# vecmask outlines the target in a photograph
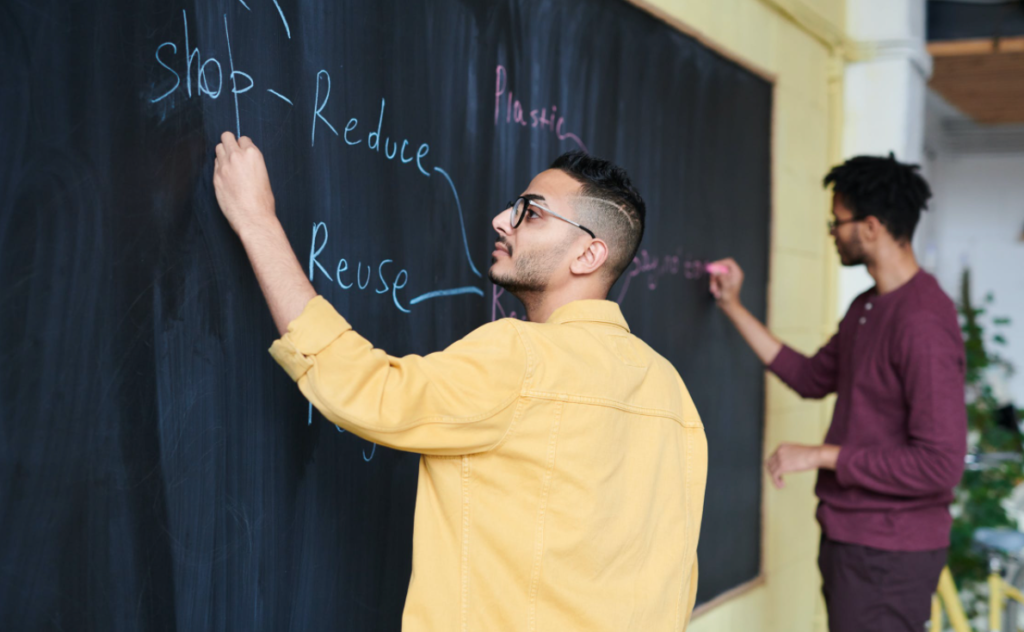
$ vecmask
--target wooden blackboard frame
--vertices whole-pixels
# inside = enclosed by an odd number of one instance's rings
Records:
[[[778,75],[732,50],[661,8],[646,0],[623,0],[628,4],[632,5],[699,43],[720,56],[736,64],[761,78],[771,85],[772,91],[769,160],[769,266],[766,293],[766,323],[771,323],[772,274],[776,250],[775,165],[776,130]],[[765,564],[765,523],[766,517],[764,493],[767,482],[766,478],[762,485],[761,502],[760,555],[758,575],[749,581],[740,584],[695,608],[692,614],[694,620],[766,583]],[[766,370],[765,377],[765,397],[761,430],[766,437],[768,408],[768,375]]]

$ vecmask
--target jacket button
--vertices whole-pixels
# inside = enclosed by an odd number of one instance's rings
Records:
[[[865,317],[861,317],[858,322],[862,325],[866,323],[866,319]]]

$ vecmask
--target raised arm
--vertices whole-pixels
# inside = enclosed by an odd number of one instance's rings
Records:
[[[282,338],[274,342],[270,352],[298,385],[302,392],[328,420],[363,438],[388,447],[423,453],[451,455],[479,452],[498,444],[511,424],[527,366],[527,353],[514,324],[502,321],[483,326],[444,351],[426,356],[393,357],[374,347],[360,335],[316,292],[306,277],[277,218],[264,157],[248,138],[225,133],[217,148],[214,181],[218,201],[231,226],[240,237]]]
[[[783,345],[766,327],[743,306],[740,297],[744,277],[742,268],[730,257],[711,264],[715,269],[724,271],[711,273],[710,291],[715,296],[717,304],[731,321],[747,343],[766,367],[773,362]]]
[[[263,155],[248,137],[244,136],[237,140],[231,132],[225,132],[217,146],[213,180],[218,202],[226,218],[242,242],[268,305],[279,333],[283,335],[289,323],[300,315],[307,303],[317,294],[301,266],[276,215],[276,208]]]
[[[784,382],[803,398],[820,398],[836,391],[838,368],[838,338],[834,336],[815,356],[809,358],[795,351],[781,342],[743,306],[740,297],[743,280],[743,271],[733,259],[724,259],[711,264],[719,271],[711,274],[710,289],[720,307],[763,363]]]

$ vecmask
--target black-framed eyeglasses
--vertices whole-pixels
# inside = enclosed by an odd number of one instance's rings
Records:
[[[854,219],[838,220],[831,220],[827,223],[829,233],[834,232],[838,227],[848,223],[852,223],[859,222],[863,221],[863,219],[852,218]]]
[[[559,219],[577,227],[589,234],[593,239],[597,236],[589,229],[576,222],[565,217],[535,202],[535,201],[520,197],[513,202],[509,201],[505,206],[512,209],[512,214],[510,220],[512,229],[519,227],[527,213],[530,206],[534,206]]]

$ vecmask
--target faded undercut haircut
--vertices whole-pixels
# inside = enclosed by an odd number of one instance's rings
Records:
[[[580,199],[576,206],[579,223],[589,228],[609,246],[609,254],[604,268],[613,284],[628,267],[637,253],[644,232],[646,207],[642,197],[632,184],[626,171],[608,161],[595,158],[577,149],[560,155],[549,168],[561,170],[582,185],[579,195]]]

